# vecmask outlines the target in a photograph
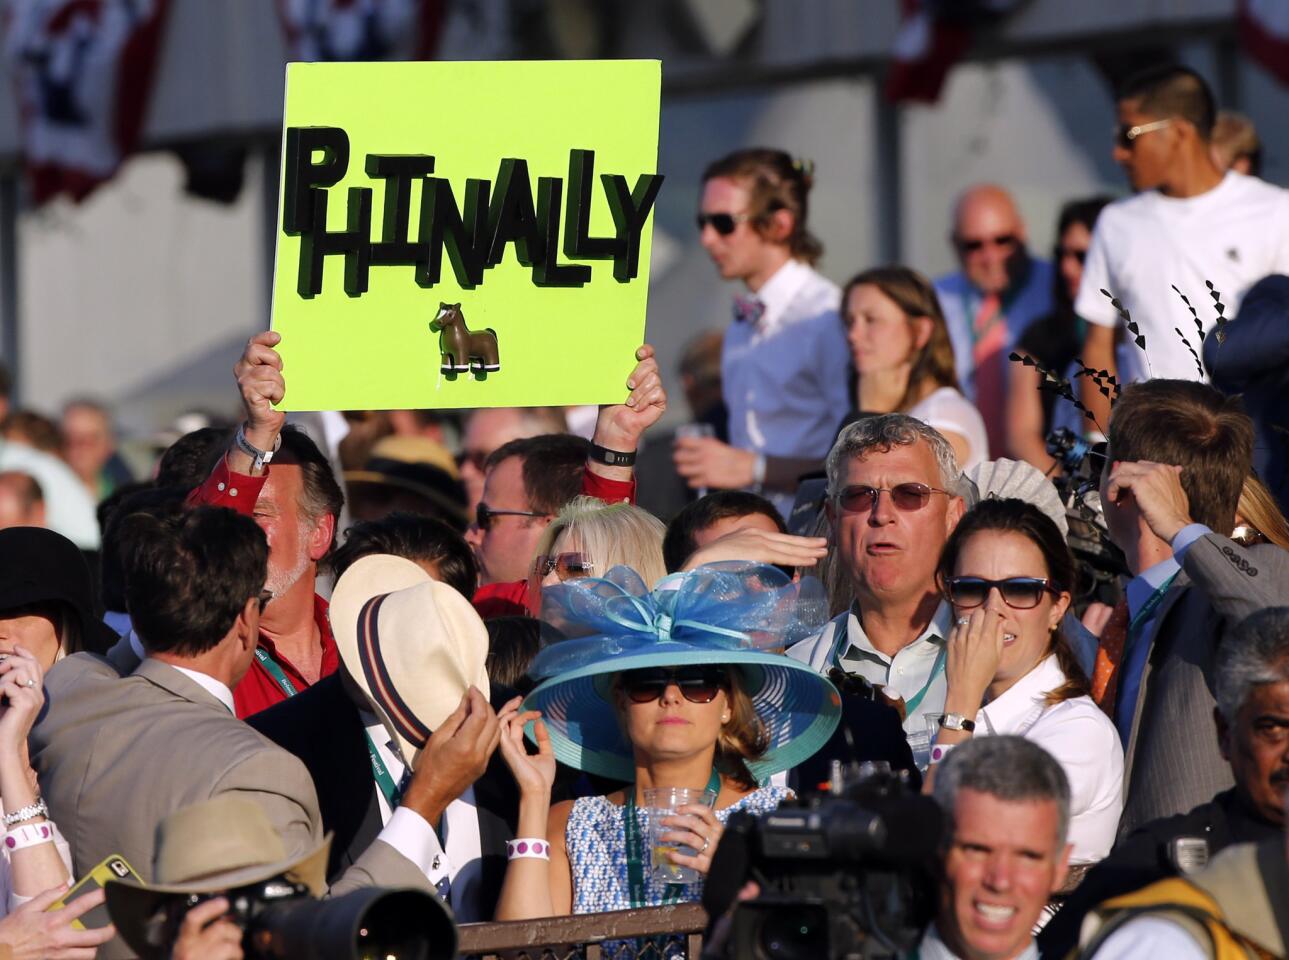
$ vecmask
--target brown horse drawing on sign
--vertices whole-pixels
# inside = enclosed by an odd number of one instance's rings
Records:
[[[489,328],[479,332],[471,332],[467,326],[459,304],[441,303],[438,314],[430,325],[430,330],[440,332],[441,372],[446,373],[468,372],[473,366],[485,372],[495,372],[500,370],[497,335]]]

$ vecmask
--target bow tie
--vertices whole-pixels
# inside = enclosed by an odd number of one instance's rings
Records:
[[[733,306],[733,317],[736,322],[747,323],[754,325],[760,320],[765,311],[765,303],[755,296],[735,296]]]

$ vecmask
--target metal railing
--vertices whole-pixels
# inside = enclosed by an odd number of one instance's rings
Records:
[[[708,918],[699,904],[690,903],[649,908],[518,921],[466,924],[459,927],[459,955],[483,960],[615,960],[624,960],[628,957],[644,960],[670,960],[681,957],[697,960],[702,951],[702,934]]]

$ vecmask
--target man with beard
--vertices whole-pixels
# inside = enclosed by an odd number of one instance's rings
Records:
[[[272,595],[260,619],[259,643],[252,666],[233,692],[237,715],[244,718],[284,700],[337,670],[339,659],[327,616],[327,602],[315,593],[319,562],[331,551],[344,496],[325,456],[303,432],[284,426],[285,415],[272,407],[284,394],[280,356],[272,348],[277,342],[277,334],[262,334],[250,340],[235,369],[246,417],[232,444],[204,484],[191,494],[188,503],[224,506],[253,517],[267,536],[269,547],[267,590]]]

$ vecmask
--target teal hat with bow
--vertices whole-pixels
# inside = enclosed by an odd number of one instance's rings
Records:
[[[574,580],[543,590],[542,618],[565,638],[550,643],[534,660],[528,673],[539,683],[524,701],[524,710],[540,710],[558,760],[574,768],[618,780],[633,780],[635,772],[632,747],[621,726],[613,703],[612,680],[623,671],[690,665],[720,665],[736,669],[766,734],[767,750],[746,765],[760,782],[805,760],[824,745],[840,721],[840,697],[828,679],[778,651],[818,630],[827,612],[817,580],[793,583],[778,569],[762,564],[722,563],[667,577],[651,592],[631,568],[615,567],[603,577]]]

